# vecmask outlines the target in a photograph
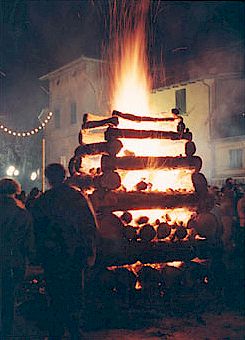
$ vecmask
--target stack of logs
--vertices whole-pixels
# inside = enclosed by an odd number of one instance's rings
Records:
[[[131,226],[132,217],[128,210],[164,209],[172,209],[184,207],[194,211],[198,208],[199,204],[204,201],[207,196],[207,182],[205,176],[201,173],[202,161],[200,157],[194,155],[197,149],[192,139],[192,133],[186,128],[182,117],[173,113],[171,117],[163,118],[141,117],[114,111],[112,117],[98,121],[89,121],[87,113],[84,116],[82,128],[79,134],[79,144],[69,164],[69,170],[72,178],[82,178],[82,161],[84,157],[91,155],[101,155],[101,167],[92,175],[90,184],[94,188],[94,192],[89,195],[97,216],[102,238],[115,241],[126,239],[133,243],[134,255],[141,256],[140,261],[147,262],[146,254],[153,252],[165,254],[170,253],[169,241],[186,239],[187,233],[186,227],[179,225],[170,226],[167,222],[165,223],[156,220],[154,227],[148,223],[148,216],[143,216],[137,221],[138,227]],[[188,169],[193,171],[192,180],[194,192],[147,192],[143,181],[139,183],[136,191],[127,192],[121,185],[121,179],[117,169],[126,171],[146,169],[150,161],[159,169]],[[121,138],[131,139],[133,138],[144,139],[150,138],[155,139],[186,140],[185,147],[185,155],[173,157],[138,157],[132,156],[116,157],[123,146]],[[160,122],[178,120],[177,131],[165,131],[122,129],[117,128],[120,119],[126,119],[139,122],[147,121]],[[82,130],[97,128],[108,124],[104,142],[87,144],[83,143]],[[179,260],[181,256],[177,255],[175,244],[171,260]],[[136,243],[141,250],[142,241],[145,247],[143,252],[136,250]],[[193,248],[193,243],[188,242],[187,253]],[[120,218],[112,212],[122,211]],[[149,253],[145,248],[148,241]],[[152,244],[152,240],[159,241]],[[127,254],[131,252],[127,250]]]

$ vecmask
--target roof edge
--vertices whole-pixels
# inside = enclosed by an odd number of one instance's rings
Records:
[[[59,68],[55,69],[55,70],[48,73],[38,78],[38,79],[42,81],[45,80],[49,80],[49,79],[54,77],[59,73],[63,71],[67,70],[72,67],[78,64],[82,61],[89,61],[101,63],[105,63],[105,61],[101,59],[92,58],[82,55],[82,56],[76,59],[71,62],[64,65]]]

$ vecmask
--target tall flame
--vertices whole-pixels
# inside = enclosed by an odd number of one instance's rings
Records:
[[[141,115],[149,112],[149,96],[151,85],[151,78],[149,74],[147,53],[146,24],[146,20],[149,7],[149,0],[135,1],[130,2],[124,1],[120,1],[120,7],[116,1],[111,9],[111,28],[114,35],[111,46],[109,50],[109,57],[110,63],[113,68],[111,73],[112,75],[110,92],[112,97],[111,100],[111,110],[115,109],[124,112],[128,112]]]

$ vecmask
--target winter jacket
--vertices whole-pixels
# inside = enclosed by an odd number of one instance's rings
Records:
[[[21,275],[24,273],[27,262],[33,261],[35,256],[34,245],[34,238],[31,215],[23,208],[21,208],[17,201],[11,197],[0,195],[0,251],[1,273],[5,270],[11,270],[13,275]]]
[[[37,246],[37,256],[40,262],[46,270],[55,271],[63,270],[72,266],[81,268],[85,266],[88,258],[93,255],[96,233],[96,225],[95,218],[90,208],[87,200],[82,193],[72,188],[65,184],[62,184],[47,191],[40,197],[36,200],[31,211],[33,217],[35,237]]]

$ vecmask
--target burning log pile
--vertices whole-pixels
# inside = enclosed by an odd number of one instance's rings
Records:
[[[196,147],[192,139],[192,133],[186,128],[182,118],[173,109],[171,114],[160,117],[141,117],[116,111],[112,111],[112,117],[98,121],[89,121],[89,115],[84,115],[83,124],[79,136],[80,145],[76,149],[69,165],[71,176],[79,182],[79,178],[89,175],[91,180],[89,196],[97,215],[101,236],[104,241],[101,253],[107,265],[132,263],[138,260],[144,263],[151,262],[182,260],[193,258],[205,248],[205,240],[199,237],[193,226],[193,217],[201,203],[207,199],[207,182],[205,176],[200,172],[202,165],[202,159],[195,155]],[[83,134],[86,130],[100,128],[107,125],[108,127],[104,134],[105,142],[85,144],[83,140]],[[100,156],[100,161],[93,167],[89,169],[86,163],[87,159],[92,156]]]

